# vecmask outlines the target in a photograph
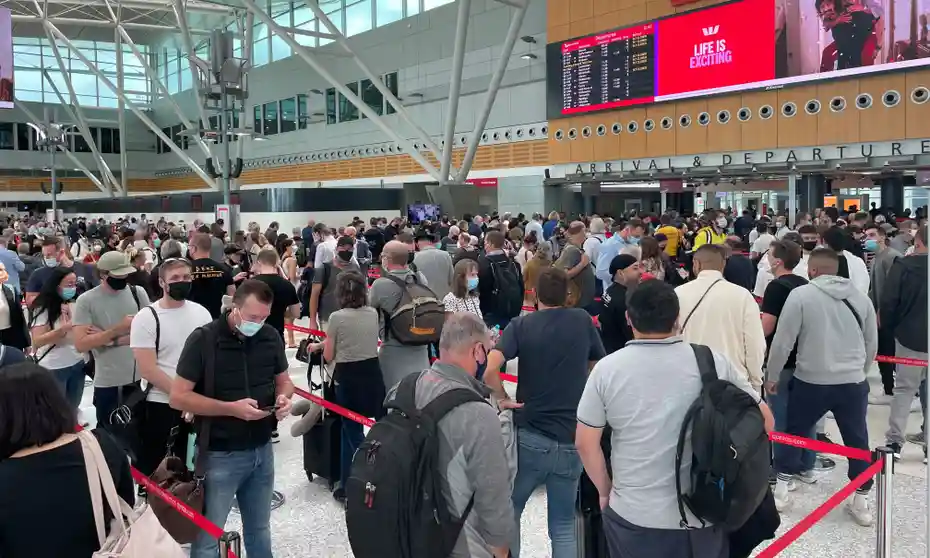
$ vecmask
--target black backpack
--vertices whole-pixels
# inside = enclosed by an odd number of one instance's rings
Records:
[[[703,386],[700,395],[687,411],[679,434],[675,466],[677,495],[682,528],[690,527],[685,512],[685,505],[701,522],[702,528],[708,521],[730,531],[738,530],[760,505],[769,487],[770,457],[770,443],[764,425],[764,419],[756,401],[747,393],[730,382],[719,379],[711,350],[705,346],[691,344],[700,372]],[[681,468],[685,439],[691,430],[692,462],[690,470],[691,492],[682,495]]]
[[[394,398],[386,403],[387,414],[372,427],[365,440],[355,453],[346,487],[346,523],[351,547],[355,558],[447,558],[451,553],[474,502],[472,496],[460,518],[453,518],[441,488],[441,480],[438,468],[438,423],[448,412],[467,402],[487,402],[479,395],[468,388],[456,388],[441,394],[421,410],[415,404],[416,386],[421,374],[415,373],[405,377],[399,384]]]
[[[519,316],[522,309],[524,297],[524,288],[522,274],[519,265],[511,258],[507,257],[506,261],[495,261],[488,258],[488,262],[493,278],[493,288],[492,292],[495,302],[495,308],[500,315],[495,317],[513,318]]]
[[[296,263],[299,269],[305,267],[308,263],[308,250],[305,244],[302,240],[297,240],[299,241],[295,241],[295,249],[294,253],[295,255]]]
[[[385,312],[385,338],[392,337],[403,345],[420,346],[438,343],[445,320],[445,312],[444,305],[428,287],[419,282],[418,274],[414,268],[411,282],[387,272],[383,277],[395,283],[401,290],[401,299],[396,308],[390,313]]]

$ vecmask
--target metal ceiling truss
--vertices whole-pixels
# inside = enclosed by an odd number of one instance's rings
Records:
[[[472,165],[479,144],[526,12],[529,0],[497,0],[514,8],[500,58],[492,76],[482,109],[470,137],[462,167],[456,170],[452,165],[455,125],[459,102],[471,0],[459,0],[447,116],[445,121],[442,147],[438,146],[413,118],[401,102],[369,68],[353,49],[346,37],[321,8],[317,0],[306,0],[305,5],[313,11],[319,22],[323,24],[335,42],[340,45],[359,67],[364,75],[395,110],[398,116],[415,131],[415,137],[440,163],[439,170],[407,139],[399,135],[394,128],[328,71],[318,58],[322,52],[298,43],[293,37],[299,30],[279,26],[270,14],[256,4],[255,0],[240,0],[243,6],[290,46],[292,50],[393,141],[426,170],[429,175],[441,184],[460,183],[466,179]]]
[[[41,6],[36,2],[21,0],[0,0],[0,6],[10,9],[13,22],[39,22],[47,20],[56,25],[68,25],[113,28],[116,24],[112,16],[113,12],[112,7],[116,5],[120,14],[120,25],[129,30],[158,31],[175,32],[179,31],[174,12],[172,0],[113,0],[112,4],[109,0],[44,0]],[[201,0],[184,0],[184,12],[205,15],[214,15],[221,19],[227,18],[233,14],[233,10],[228,6]],[[190,29],[190,34],[200,36],[209,35],[210,29]]]

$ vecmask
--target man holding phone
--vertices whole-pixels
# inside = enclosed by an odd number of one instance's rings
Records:
[[[270,516],[274,477],[274,458],[271,439],[276,423],[289,413],[294,387],[289,375],[283,340],[274,328],[265,323],[271,313],[274,295],[268,284],[249,278],[240,285],[232,299],[232,308],[210,323],[193,331],[187,340],[177,365],[177,375],[172,383],[169,404],[176,410],[193,413],[198,420],[211,419],[209,434],[198,445],[204,450],[205,494],[205,516],[215,525],[224,525],[235,497],[241,513],[246,551],[251,558],[271,558]],[[217,552],[217,542],[205,533],[191,547],[191,558],[214,558]],[[203,425],[198,425],[198,432],[203,433]]]

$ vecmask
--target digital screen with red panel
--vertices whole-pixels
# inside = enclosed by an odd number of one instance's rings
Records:
[[[789,84],[930,65],[930,0],[811,0],[803,3],[790,0],[737,0],[601,33],[547,45],[547,112],[549,118],[655,102],[763,88],[776,88]]]

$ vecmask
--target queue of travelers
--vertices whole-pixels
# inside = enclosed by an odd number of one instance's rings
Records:
[[[272,222],[263,233],[257,222],[230,236],[223,226],[129,217],[113,222],[79,218],[51,224],[25,217],[2,231],[0,256],[0,484],[27,487],[43,475],[42,490],[25,498],[16,488],[0,497],[1,556],[87,556],[99,549],[81,451],[73,426],[92,422],[79,414],[86,376],[92,379],[97,439],[124,502],[153,497],[131,485],[127,464],[150,476],[172,455],[203,476],[206,519],[223,526],[235,500],[242,518],[246,552],[253,558],[272,557],[270,518],[277,423],[290,414],[308,414],[308,404],[294,405],[287,349],[298,345],[290,325],[305,317],[323,341],[306,343],[307,352],[320,354],[333,402],[376,420],[399,421],[393,410],[414,406],[423,412],[449,392],[468,391],[437,418],[441,514],[453,524],[448,556],[520,557],[520,517],[532,492],[545,485],[552,556],[576,556],[579,539],[593,535],[577,530],[578,486],[594,495],[591,506],[610,556],[746,556],[775,529],[747,532],[738,525],[715,526],[677,494],[700,489],[691,478],[692,456],[680,449],[679,435],[709,367],[756,409],[765,428],[825,441],[824,416],[833,413],[845,445],[868,450],[867,406],[891,406],[886,441],[898,459],[905,442],[927,447],[924,432],[906,433],[907,417],[926,396],[926,367],[881,364],[882,391],[871,394],[866,378],[877,354],[927,360],[927,227],[925,218],[898,220],[880,211],[840,214],[829,208],[797,215],[793,231],[786,216],[709,210],[698,216],[663,215],[589,216],[495,214],[412,224],[399,217],[358,219],[336,230],[314,220],[286,235]],[[376,460],[385,431],[376,425],[367,438],[360,424],[342,419],[333,497],[346,506],[350,542],[360,558],[376,543],[385,556],[402,555],[391,539],[407,521],[374,509],[375,487],[353,484]],[[773,464],[751,512],[771,525],[791,504],[798,485],[816,483],[836,463],[807,450],[776,444]],[[855,524],[871,526],[870,480],[845,506]],[[25,518],[52,508],[61,536],[43,538]],[[203,532],[189,550],[194,558],[215,557],[217,542]],[[516,363],[518,382],[513,396],[501,377],[509,362]],[[867,465],[850,459],[850,480]],[[293,431],[308,436],[314,422]]]

